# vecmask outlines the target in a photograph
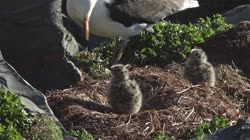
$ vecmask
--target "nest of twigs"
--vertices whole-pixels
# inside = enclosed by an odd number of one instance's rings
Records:
[[[132,139],[151,139],[157,131],[162,130],[169,136],[178,139],[187,139],[188,134],[191,130],[199,125],[202,120],[210,119],[215,115],[221,116],[227,120],[232,124],[238,119],[249,115],[247,108],[247,100],[245,96],[240,96],[242,91],[247,86],[246,82],[238,82],[232,81],[224,75],[226,72],[237,74],[235,70],[229,66],[217,66],[221,72],[218,75],[218,79],[217,87],[211,87],[204,85],[193,85],[183,78],[183,68],[181,64],[174,63],[163,68],[150,66],[140,68],[136,67],[132,68],[130,73],[131,79],[135,79],[139,84],[143,94],[143,107],[139,113],[132,115],[122,115],[113,113],[107,102],[107,91],[109,80],[95,80],[88,76],[88,74],[83,72],[84,77],[83,81],[68,89],[47,92],[48,102],[57,117],[66,129],[73,129],[84,128],[96,138],[101,138],[110,140],[115,139],[131,140]],[[227,95],[229,91],[233,92],[232,99]]]

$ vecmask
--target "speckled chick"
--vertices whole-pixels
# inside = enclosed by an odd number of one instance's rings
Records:
[[[142,94],[138,85],[135,80],[130,80],[129,75],[128,69],[128,65],[116,64],[111,67],[112,78],[111,78],[108,96],[108,101],[112,108],[115,113],[124,114],[134,114],[140,111],[142,104]]]
[[[185,63],[184,72],[184,77],[186,77],[189,81],[193,83],[193,84],[206,83],[214,88],[216,80],[215,73],[213,66],[207,61],[207,57],[205,53],[202,49],[195,48],[191,50],[191,53],[188,59]]]

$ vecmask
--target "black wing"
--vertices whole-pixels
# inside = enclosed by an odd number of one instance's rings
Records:
[[[163,19],[168,16],[179,11],[179,9],[183,6],[184,0],[115,0],[111,3],[106,3],[106,7],[110,10],[110,15],[113,20],[121,23],[125,25],[126,26],[130,26],[135,23],[154,23],[158,21]]]

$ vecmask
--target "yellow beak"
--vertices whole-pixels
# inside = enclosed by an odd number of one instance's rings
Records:
[[[86,41],[89,41],[89,18],[90,20],[89,16],[86,16],[84,19],[83,25],[85,30],[85,37]]]
[[[89,36],[90,32],[89,34],[90,31],[89,26],[89,22],[91,14],[94,8],[96,3],[97,3],[98,0],[89,0],[89,5],[90,3],[89,8],[89,9],[85,17],[84,18],[83,24],[85,24],[83,26],[85,30],[85,37],[86,41],[89,41]]]

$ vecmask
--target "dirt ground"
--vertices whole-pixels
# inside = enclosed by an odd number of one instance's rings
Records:
[[[214,36],[201,45],[208,55],[209,59],[215,67],[217,80],[216,87],[210,87],[206,85],[193,85],[183,78],[183,63],[175,63],[169,64],[163,67],[149,66],[138,67],[134,65],[130,70],[130,76],[138,82],[143,94],[143,107],[139,113],[132,115],[122,115],[113,113],[107,102],[107,91],[109,84],[109,79],[103,80],[95,80],[82,70],[83,80],[77,84],[67,89],[52,91],[48,91],[46,94],[49,104],[55,115],[66,129],[75,129],[84,128],[96,138],[112,140],[116,139],[127,140],[134,140],[151,139],[157,131],[162,130],[169,136],[178,139],[187,139],[188,133],[200,124],[202,120],[210,120],[214,115],[218,115],[229,121],[232,126],[239,118],[243,118],[250,115],[250,94],[243,91],[250,88],[250,84],[249,73],[245,73],[236,66],[242,66],[243,70],[249,70],[250,34],[250,22],[245,22],[238,25],[230,30]],[[232,60],[236,60],[236,64]]]

